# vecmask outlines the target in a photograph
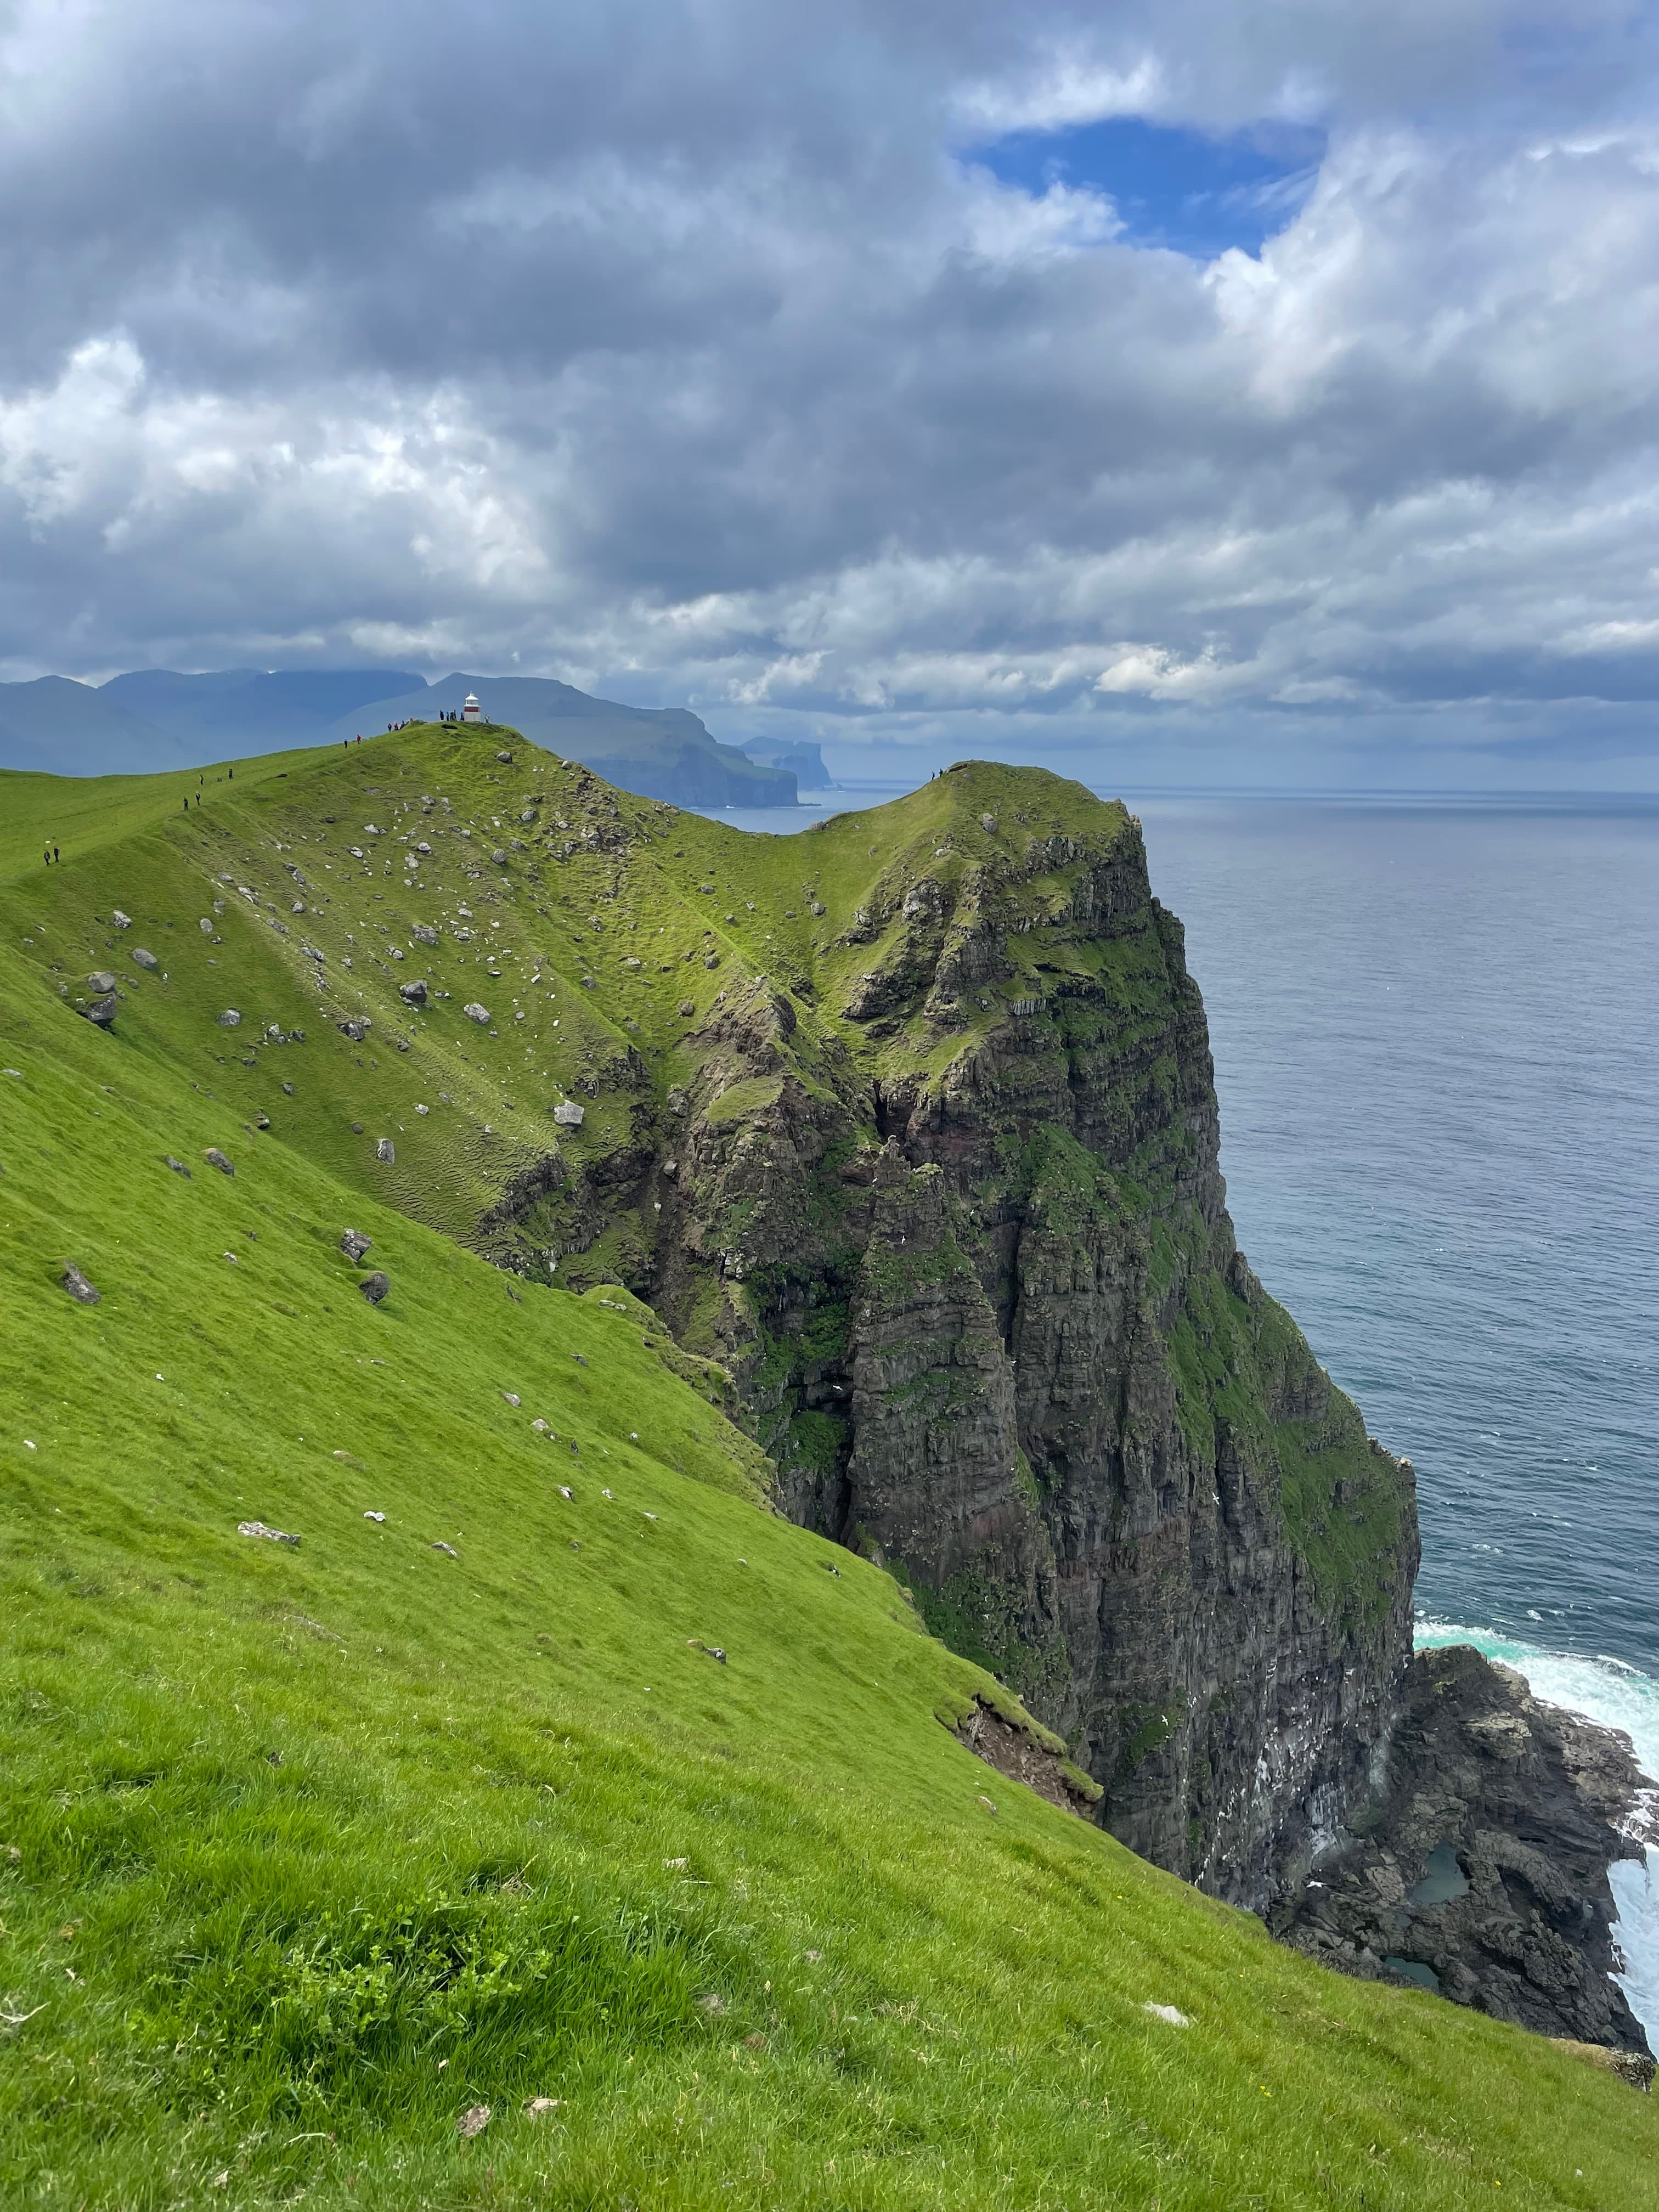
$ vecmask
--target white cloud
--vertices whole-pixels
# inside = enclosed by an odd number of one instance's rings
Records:
[[[942,745],[1047,729],[1059,745],[1130,716],[1269,744],[1328,714],[1334,742],[1449,714],[1498,730],[1565,701],[1645,702],[1659,689],[1659,103],[1638,18],[1619,1],[1412,0],[1389,12],[1312,0],[1125,2],[1090,31],[1042,5],[792,13],[737,0],[691,10],[619,3],[438,19],[363,2],[244,15],[173,0],[144,13],[27,0],[0,30],[0,657],[11,672],[306,658],[504,665],[701,708],[718,726],[904,727]],[[1293,116],[1329,126],[1321,172],[1283,186],[1285,226],[1255,258],[1234,252],[1207,268],[1130,245],[1105,190],[1065,184],[1028,196],[952,154],[969,137],[1129,112],[1217,131]]]

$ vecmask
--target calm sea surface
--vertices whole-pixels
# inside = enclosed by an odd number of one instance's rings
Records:
[[[1626,1729],[1659,1776],[1659,804],[1650,801],[1306,801],[1129,797],[1144,825],[1155,890],[1187,925],[1188,957],[1209,1010],[1231,1213],[1252,1263],[1387,1444],[1415,1462],[1423,1532],[1419,1641],[1470,1640],[1524,1671],[1540,1694]],[[1659,1875],[1637,1862],[1617,1875],[1632,2004],[1659,2033]],[[772,830],[895,795],[888,786],[840,793],[801,820],[725,817]]]

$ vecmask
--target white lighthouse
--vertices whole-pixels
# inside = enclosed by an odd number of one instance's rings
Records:
[[[461,719],[466,722],[478,722],[483,719],[482,708],[476,696],[469,693],[465,700],[461,712]]]

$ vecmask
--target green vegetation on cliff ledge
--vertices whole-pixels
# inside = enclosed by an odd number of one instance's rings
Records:
[[[1421,1996],[1337,1979],[975,1759],[944,1726],[1009,1695],[925,1632],[890,1576],[769,1510],[757,1450],[708,1398],[721,1388],[624,1289],[597,1282],[582,1296],[504,1273],[372,1191],[375,1138],[396,1140],[382,1187],[404,1198],[405,1142],[440,1117],[432,1062],[342,1037],[296,988],[240,884],[180,878],[168,793],[115,793],[118,830],[83,816],[84,858],[31,875],[40,787],[0,782],[13,850],[0,886],[0,2200],[21,2207],[638,2207],[1085,2208],[1451,2212],[1499,2203],[1623,2211],[1656,2203],[1652,2105],[1533,2039]],[[482,1109],[465,1142],[459,1107],[418,1166],[459,1173],[511,1043],[498,1022],[440,1031],[450,1085]],[[92,951],[128,985],[110,1034],[71,1011]],[[255,1053],[189,1009],[228,1006],[309,1042]],[[338,1249],[347,1225],[374,1240],[358,1268]],[[71,1262],[101,1293],[83,1306],[63,1287]],[[357,1282],[378,1266],[391,1289],[371,1306]],[[575,1013],[579,1054],[603,1031]]]

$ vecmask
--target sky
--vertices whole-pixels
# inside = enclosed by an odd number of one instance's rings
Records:
[[[1655,5],[1600,0],[1110,0],[1090,8],[1036,1],[561,0],[0,0],[0,678],[170,667],[387,665],[550,675],[633,703],[690,705],[720,738],[817,738],[842,773],[898,776],[981,753],[1124,785],[1659,788],[1659,61]]]

